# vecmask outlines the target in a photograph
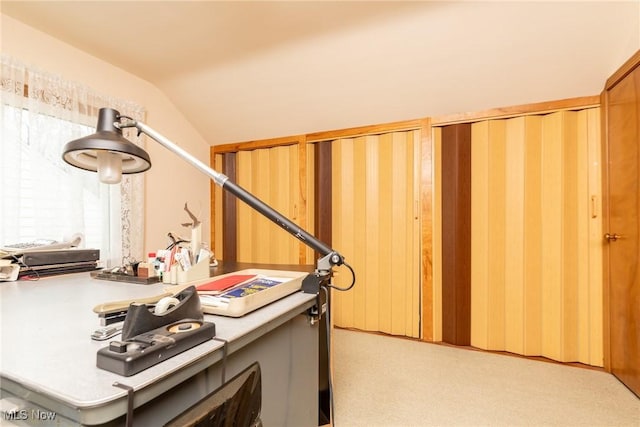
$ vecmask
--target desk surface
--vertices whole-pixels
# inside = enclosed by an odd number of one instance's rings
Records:
[[[61,415],[81,423],[93,424],[102,423],[126,413],[127,392],[112,385],[116,382],[135,388],[137,408],[203,369],[222,359],[223,342],[215,340],[208,341],[130,377],[124,377],[96,368],[96,352],[107,345],[108,341],[93,341],[89,335],[100,326],[98,316],[91,310],[94,306],[109,301],[157,295],[163,292],[163,284],[141,285],[92,279],[87,272],[32,280],[0,283],[2,347],[0,351],[0,376],[3,390],[55,411]],[[205,320],[216,323],[216,336],[229,342],[228,352],[233,352],[299,314],[316,303],[314,295],[297,292],[240,318],[205,315]],[[218,267],[214,274],[220,274],[256,264],[235,264]],[[276,266],[282,270],[290,269],[309,270],[305,266]]]

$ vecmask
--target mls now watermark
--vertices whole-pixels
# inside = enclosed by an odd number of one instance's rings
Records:
[[[54,421],[57,415],[56,412],[37,409],[33,409],[29,410],[25,409],[15,409],[17,410],[2,411],[2,415],[1,419],[9,421]]]

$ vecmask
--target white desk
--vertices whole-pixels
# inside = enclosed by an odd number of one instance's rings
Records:
[[[127,411],[127,391],[113,386],[116,381],[134,388],[134,425],[161,425],[220,386],[224,343],[216,340],[208,341],[130,377],[124,377],[96,368],[96,352],[109,343],[91,340],[90,335],[99,325],[99,318],[91,309],[103,302],[162,294],[162,284],[140,285],[91,279],[87,272],[28,281],[0,283],[0,328],[1,332],[0,365],[1,398],[20,399],[29,415],[26,425],[44,425],[39,421],[30,419],[33,411],[38,409],[55,413],[57,425],[124,425]],[[256,360],[261,364],[263,390],[262,419],[265,426],[316,426],[318,417],[318,325],[311,326],[304,312],[315,303],[315,296],[298,292],[238,319],[206,315],[205,320],[216,323],[216,337],[228,341],[228,353],[225,364],[227,381]],[[0,413],[0,417],[6,420],[6,413]]]

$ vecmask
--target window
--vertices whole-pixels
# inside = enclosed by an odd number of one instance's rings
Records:
[[[0,120],[0,245],[10,244],[44,238],[61,241],[68,240],[80,233],[83,237],[82,247],[100,249],[103,266],[108,267],[142,259],[143,177],[126,175],[120,185],[108,185],[100,183],[96,174],[75,168],[65,163],[61,156],[63,146],[70,141],[95,132],[98,108],[108,105],[130,116],[142,119],[144,114],[142,108],[131,103],[100,96],[81,86],[24,66],[3,55],[2,59]],[[127,133],[126,137],[140,144],[135,133]]]

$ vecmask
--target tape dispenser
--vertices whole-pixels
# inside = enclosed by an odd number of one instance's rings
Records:
[[[210,339],[215,336],[215,324],[211,322],[205,322],[198,294],[194,286],[190,286],[173,296],[163,298],[153,305],[148,305],[144,303],[130,303],[122,329],[122,341],[110,341],[109,346],[99,350],[97,356],[97,367],[125,376],[133,375]]]
[[[191,286],[178,293],[173,296],[164,297],[154,304],[150,305],[135,302],[130,304],[123,324],[122,335],[122,340],[128,340],[142,333],[150,331],[166,325],[172,323],[187,319],[192,320],[203,320],[203,314],[199,297],[194,286]]]

